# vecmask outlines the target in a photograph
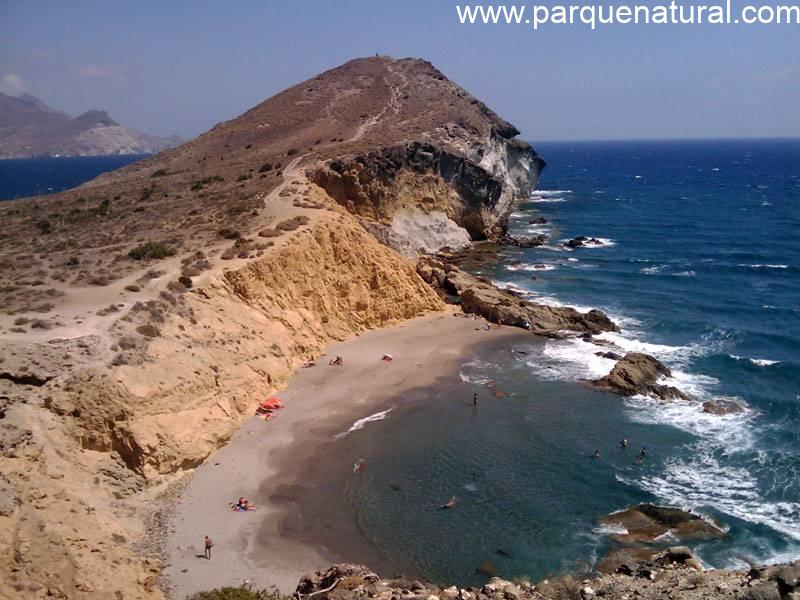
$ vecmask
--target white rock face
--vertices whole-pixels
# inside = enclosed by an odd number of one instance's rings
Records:
[[[174,145],[166,140],[143,134],[119,125],[107,126],[95,127],[79,134],[76,138],[74,144],[74,154],[83,155],[139,154],[146,154],[155,153]]]
[[[392,219],[391,228],[397,235],[410,241],[414,253],[421,249],[428,253],[435,252],[446,246],[456,249],[467,247],[470,243],[470,237],[467,231],[458,225],[443,212],[437,211],[427,213],[418,208],[414,207],[398,212]]]

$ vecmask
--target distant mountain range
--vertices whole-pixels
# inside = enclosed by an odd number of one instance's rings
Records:
[[[90,110],[74,118],[63,112],[52,108],[31,94],[15,97],[0,93],[0,159],[21,158],[40,156],[83,156],[155,153],[182,143],[183,139],[177,136],[162,138],[145,134],[122,126],[116,122],[103,110]]]

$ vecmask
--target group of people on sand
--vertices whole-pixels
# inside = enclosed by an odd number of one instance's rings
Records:
[[[243,497],[240,497],[236,503],[231,503],[231,508],[235,511],[240,512],[253,511],[258,508],[253,504]]]
[[[641,464],[645,457],[647,453],[647,448],[643,446],[636,459],[635,460],[636,464]],[[630,446],[629,441],[626,437],[621,440],[619,445],[621,450],[625,450]],[[600,450],[596,448],[592,457],[594,459],[600,459],[601,457]]]

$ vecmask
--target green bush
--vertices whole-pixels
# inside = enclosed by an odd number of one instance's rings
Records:
[[[135,260],[160,259],[175,255],[175,250],[169,246],[161,242],[146,242],[131,250],[128,254],[129,257]]]
[[[292,596],[284,595],[280,594],[277,590],[254,590],[250,585],[246,584],[239,587],[226,587],[215,589],[211,591],[199,592],[188,597],[187,600],[292,600]]]

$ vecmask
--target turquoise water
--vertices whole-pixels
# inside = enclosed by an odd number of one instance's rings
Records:
[[[118,156],[42,158],[0,160],[0,201],[37,195],[54,193],[75,187],[92,179],[105,172],[117,169],[146,157],[148,155],[122,155]]]
[[[460,376],[432,390],[416,393],[423,402],[397,401],[393,412],[336,442],[332,456],[344,466],[365,457],[370,467],[358,476],[342,474],[341,497],[358,528],[398,571],[416,572],[440,582],[480,583],[475,567],[488,558],[502,575],[537,577],[594,564],[611,547],[596,518],[645,500],[673,504],[721,519],[730,530],[724,539],[694,545],[708,567],[742,566],[741,556],[764,563],[800,557],[800,247],[796,233],[800,224],[800,141],[701,142],[538,144],[537,149],[548,162],[538,193],[515,210],[511,229],[519,233],[547,232],[552,240],[544,249],[510,249],[481,274],[540,301],[605,309],[622,326],[622,333],[604,336],[621,351],[640,350],[656,355],[673,369],[677,384],[698,401],[663,405],[644,398],[624,399],[588,389],[575,380],[606,374],[614,363],[596,356],[597,347],[580,340],[533,342],[495,350],[462,367]],[[700,401],[730,397],[747,404],[745,413],[720,417],[703,413]],[[582,234],[601,240],[600,246],[567,252],[560,242]],[[643,465],[635,465],[632,454],[617,447],[621,437],[629,437],[634,450],[646,445],[650,454]],[[435,508],[455,494],[461,499],[455,510],[438,512]],[[491,379],[508,395],[495,399],[486,387]],[[474,390],[483,398],[475,416],[469,402]],[[529,225],[534,215],[548,218],[547,226]],[[599,462],[589,458],[596,447],[602,451]]]

